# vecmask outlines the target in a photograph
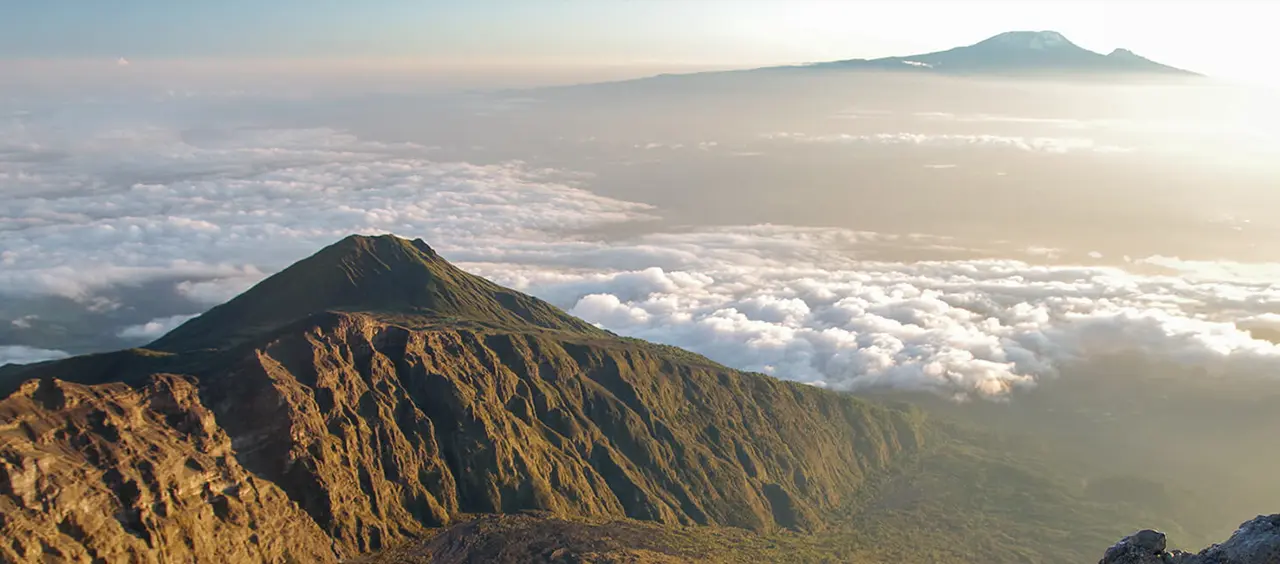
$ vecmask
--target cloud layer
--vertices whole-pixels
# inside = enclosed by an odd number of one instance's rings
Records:
[[[224,300],[263,276],[349,233],[408,233],[476,251],[515,240],[531,245],[553,240],[545,233],[648,218],[647,206],[598,197],[571,185],[578,179],[554,171],[534,170],[519,163],[485,166],[427,161],[427,148],[369,143],[329,130],[243,130],[206,133],[158,130],[110,131],[62,145],[20,127],[9,131],[10,158],[0,159],[0,238],[0,286],[8,294],[53,294],[90,303],[105,288],[167,278],[179,280],[178,291],[210,305]]]
[[[811,230],[772,229],[715,231],[680,235],[691,254],[683,255],[671,235],[650,235],[614,252],[636,256],[649,250],[647,263],[667,265],[632,271],[569,274],[556,270],[476,266],[493,278],[567,305],[575,315],[624,334],[682,346],[735,366],[838,389],[853,390],[876,386],[932,390],[947,394],[997,397],[1057,374],[1059,365],[1124,353],[1135,353],[1196,366],[1217,374],[1280,369],[1280,347],[1255,338],[1243,328],[1269,327],[1280,307],[1280,287],[1264,282],[1206,276],[1195,280],[1165,275],[1136,275],[1116,268],[1038,266],[1014,260],[979,260],[906,263],[862,261],[841,257],[836,237],[815,237]],[[730,245],[701,244],[697,241],[733,241]]]
[[[517,163],[477,165],[433,161],[430,147],[370,142],[336,130],[111,128],[69,136],[30,116],[15,116],[0,137],[0,287],[6,301],[58,296],[77,301],[88,311],[149,308],[143,322],[114,329],[120,337],[144,343],[182,322],[189,314],[225,300],[262,277],[352,232],[424,237],[447,257],[475,272],[543,297],[594,323],[624,334],[685,347],[732,366],[846,391],[881,386],[928,390],[955,396],[1001,397],[1057,373],[1062,364],[1125,351],[1187,363],[1215,372],[1280,370],[1280,349],[1236,326],[1271,327],[1280,314],[1280,288],[1258,274],[1274,267],[1191,262],[1157,256],[1137,264],[1145,273],[1100,267],[1046,266],[1013,260],[883,261],[883,248],[942,249],[953,243],[943,238],[779,225],[658,228],[658,209],[596,195],[584,189],[589,177]],[[819,142],[985,145],[1046,152],[1101,149],[1092,145],[983,136],[891,136],[823,139]],[[159,284],[189,302],[187,311],[125,297],[119,290]],[[0,362],[26,362],[62,354],[0,342]],[[589,230],[630,222],[655,225],[640,235],[609,237],[584,235]],[[808,137],[784,135],[775,140],[812,142]],[[24,330],[17,314],[8,325]]]
[[[7,345],[0,345],[0,367],[9,364],[24,364],[64,358],[70,355],[62,351],[35,348],[23,346]]]
[[[778,132],[762,135],[763,139],[781,142],[854,145],[904,145],[951,148],[968,147],[982,147],[998,149],[1011,149],[1032,152],[1058,154],[1073,152],[1112,153],[1127,153],[1134,149],[1114,145],[1100,144],[1090,138],[1072,137],[1038,137],[980,134],[913,133],[909,132],[863,134],[823,134],[817,135],[801,133]]]

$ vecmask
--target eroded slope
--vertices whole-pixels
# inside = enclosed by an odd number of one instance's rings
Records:
[[[368,550],[447,522],[454,513],[502,513],[534,508],[565,515],[625,517],[671,523],[727,525],[754,529],[822,527],[822,513],[853,492],[867,473],[885,465],[900,451],[917,447],[920,434],[918,414],[883,409],[843,395],[674,358],[660,349],[615,341],[566,340],[559,334],[408,330],[359,315],[339,314],[309,332],[286,334],[249,356],[228,374],[205,379],[210,404],[223,422],[245,464],[280,485],[338,540],[358,550]]]
[[[335,560],[332,541],[278,487],[245,471],[236,459],[229,439],[198,399],[194,383],[178,376],[158,375],[146,386],[136,390],[122,384],[84,386],[57,381],[29,382],[0,403],[0,539],[0,562],[180,562],[197,561],[325,562]]]

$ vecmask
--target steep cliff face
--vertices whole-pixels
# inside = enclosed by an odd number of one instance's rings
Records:
[[[625,517],[683,524],[722,524],[754,529],[819,527],[821,513],[855,490],[863,476],[919,442],[919,422],[912,414],[879,408],[847,397],[704,363],[684,362],[652,347],[616,342],[590,342],[552,334],[457,331],[412,331],[359,315],[341,314],[304,333],[289,333],[255,351],[230,373],[209,381],[207,395],[245,465],[280,485],[343,545],[364,551],[448,521],[452,513],[501,513],[533,508],[569,515]]]
[[[347,239],[156,342],[159,352],[129,351],[38,366],[6,375],[10,382],[27,381],[3,403],[0,450],[9,487],[0,490],[4,531],[13,531],[9,557],[26,562],[54,552],[70,559],[116,558],[166,561],[317,560],[372,551],[446,524],[462,513],[509,513],[532,508],[566,516],[646,519],[665,523],[726,525],[756,530],[822,528],[824,513],[855,493],[865,477],[921,443],[923,423],[917,412],[884,408],[834,393],[729,369],[687,352],[612,336],[537,300],[468,275],[443,262],[423,244],[386,237]],[[308,291],[308,283],[319,287],[320,299],[282,295]]]
[[[0,404],[0,539],[0,561],[132,562],[195,561],[325,562],[335,560],[332,541],[278,487],[245,471],[234,457],[229,438],[220,430],[211,413],[201,405],[194,383],[181,377],[157,374],[149,384],[137,390],[121,384],[84,386],[53,380],[27,383]]]

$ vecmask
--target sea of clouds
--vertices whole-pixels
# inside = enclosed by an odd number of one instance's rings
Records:
[[[1201,367],[1213,373],[1280,369],[1280,347],[1254,337],[1247,329],[1280,329],[1280,289],[1271,266],[1187,262],[1165,256],[1140,259],[1121,266],[1037,264],[1035,251],[1022,257],[895,262],[869,249],[946,248],[946,238],[780,225],[669,226],[652,206],[595,195],[588,175],[512,162],[483,165],[435,161],[431,147],[373,142],[339,130],[229,127],[197,129],[131,124],[65,130],[66,117],[17,112],[0,118],[0,299],[16,305],[56,296],[93,313],[128,307],[147,311],[146,320],[114,328],[117,338],[143,344],[298,259],[351,233],[390,233],[425,239],[447,258],[478,274],[542,297],[583,318],[618,333],[684,347],[731,366],[841,390],[887,387],[932,391],[949,396],[998,398],[1057,374],[1063,364],[1115,353],[1140,353]],[[891,138],[830,139],[837,142],[988,144],[1027,150],[1099,150],[1092,145],[974,137],[929,139],[898,136]],[[161,284],[184,301],[155,304],[122,301],[119,289]],[[0,342],[0,364],[58,358],[65,352]],[[20,332],[39,320],[41,313],[14,306],[9,329]],[[626,224],[638,227],[607,237],[601,229]],[[804,137],[774,135],[771,141],[805,141]]]
[[[779,142],[854,145],[910,145],[928,147],[984,147],[1013,149],[1031,152],[1059,154],[1081,151],[1096,153],[1131,153],[1133,148],[1102,144],[1088,137],[1054,137],[1040,136],[1036,137],[984,134],[933,134],[906,132],[859,134],[840,133],[815,135],[790,132],[776,132],[762,135],[763,139]]]

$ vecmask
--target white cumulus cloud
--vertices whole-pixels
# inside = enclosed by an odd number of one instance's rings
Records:
[[[911,263],[860,261],[838,253],[839,229],[819,238],[810,230],[772,226],[751,236],[746,228],[640,237],[612,251],[657,268],[624,272],[567,273],[555,268],[474,265],[476,269],[499,281],[525,289],[567,307],[574,314],[619,333],[685,347],[730,365],[837,389],[854,390],[877,386],[903,387],[952,394],[996,397],[1056,374],[1061,364],[1121,353],[1137,353],[1220,371],[1280,370],[1280,347],[1254,338],[1246,329],[1277,319],[1261,312],[1280,311],[1280,286],[1242,280],[1190,281],[1182,277],[1136,274],[1108,267],[1039,266],[1012,260],[939,261]],[[679,254],[681,238],[691,248]]]

